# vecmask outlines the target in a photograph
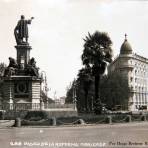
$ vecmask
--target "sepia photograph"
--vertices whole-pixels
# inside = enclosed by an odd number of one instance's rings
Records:
[[[148,0],[0,0],[0,86],[0,147],[3,148],[98,148],[148,148],[148,136],[147,132],[148,128]]]

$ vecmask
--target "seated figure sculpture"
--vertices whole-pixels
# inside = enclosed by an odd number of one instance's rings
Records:
[[[9,64],[7,68],[5,69],[4,76],[11,76],[16,74],[16,70],[18,69],[18,66],[15,60],[16,59],[14,59],[11,57],[9,57]]]
[[[39,75],[38,71],[39,69],[40,68],[36,67],[36,62],[34,58],[31,58],[29,62],[28,61],[27,70],[26,71],[27,75],[34,76],[38,77]]]

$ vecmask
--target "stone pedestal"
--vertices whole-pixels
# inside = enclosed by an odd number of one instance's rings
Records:
[[[11,109],[21,110],[35,109],[36,110],[40,109],[40,95],[41,83],[41,79],[39,78],[35,78],[31,76],[12,76],[10,77],[6,77],[4,80],[4,85],[3,89],[4,95],[4,104],[8,104],[9,103],[11,105]],[[9,109],[10,109],[10,108],[6,108]]]
[[[17,51],[17,62],[22,69],[24,68],[22,67],[25,67],[28,63],[30,59],[30,50],[32,49],[31,46],[27,45],[23,44],[25,45],[19,45],[15,46],[15,47]]]

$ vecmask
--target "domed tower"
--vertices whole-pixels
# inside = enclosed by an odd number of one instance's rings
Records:
[[[129,78],[134,67],[133,68],[132,54],[132,50],[131,46],[127,40],[127,36],[125,33],[125,39],[122,45],[121,44],[119,59],[119,65],[120,73],[124,76],[128,78]]]
[[[128,103],[129,101],[128,105],[128,109],[131,110],[132,106],[131,102],[134,102],[132,101],[133,95],[133,91],[132,93],[133,85],[133,81],[132,83],[133,79],[134,67],[133,52],[132,48],[130,44],[127,39],[127,35],[125,33],[125,39],[121,46],[120,50],[119,61],[120,65],[119,63],[120,74],[125,78],[128,80],[128,85],[131,89],[130,93],[129,91],[129,96],[128,101],[129,99]]]
[[[122,45],[121,46],[120,50],[120,54],[124,54],[122,55],[127,54],[132,54],[132,50],[131,46],[127,40],[127,35],[125,33],[125,39]]]

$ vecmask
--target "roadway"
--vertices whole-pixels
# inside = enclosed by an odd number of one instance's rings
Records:
[[[138,147],[139,148],[143,147],[148,148],[148,122],[142,122],[140,123],[126,123],[122,124],[104,125],[92,125],[86,126],[84,125],[71,127],[73,126],[55,127],[32,127],[10,128],[4,128],[0,129],[0,147],[5,148],[50,148],[48,147],[55,148],[76,148],[74,147],[81,148],[96,148],[103,147],[122,148],[126,148],[130,147],[134,148]]]

